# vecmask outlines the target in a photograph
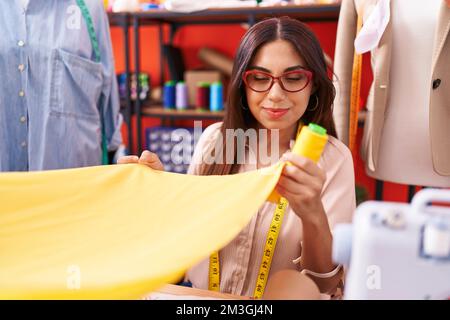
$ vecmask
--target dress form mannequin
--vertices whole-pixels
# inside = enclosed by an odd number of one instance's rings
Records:
[[[425,6],[422,0],[395,0],[391,3],[392,8],[391,19],[393,35],[390,76],[391,86],[385,117],[385,122],[381,140],[378,167],[373,172],[367,167],[367,173],[376,179],[404,184],[438,187],[450,187],[450,177],[441,176],[434,171],[432,162],[429,129],[429,109],[430,93],[428,85],[431,81],[431,69],[432,53],[438,13],[442,0],[428,0]]]
[[[367,174],[375,179],[410,185],[410,191],[415,189],[413,185],[436,187],[450,187],[450,144],[445,141],[450,141],[448,109],[450,98],[446,92],[449,81],[447,62],[450,58],[449,49],[449,41],[450,9],[444,0],[433,0],[425,2],[418,0],[343,0],[341,10],[336,47],[335,68],[337,93],[335,103],[334,115],[339,137],[347,143],[349,138],[348,133],[349,105],[354,44],[356,36],[356,20],[359,16],[369,26],[369,19],[383,3],[388,12],[381,13],[389,17],[387,26],[377,28],[382,31],[379,41],[363,52],[371,51],[371,61],[374,78],[367,104],[367,116],[362,144],[362,156],[365,161]]]

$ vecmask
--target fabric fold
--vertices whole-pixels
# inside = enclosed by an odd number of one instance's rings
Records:
[[[270,167],[240,174],[224,176],[203,176],[183,175],[157,171],[141,165],[123,165],[91,167],[87,168],[24,173],[0,173],[0,299],[137,299],[167,283],[177,281],[187,269],[230,242],[245,226],[272,192],[278,180],[284,165],[279,163]]]

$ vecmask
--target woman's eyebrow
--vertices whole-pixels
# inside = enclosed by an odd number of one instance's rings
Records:
[[[258,66],[251,66],[247,69],[252,70],[260,70],[268,73],[272,73],[272,71],[266,68]],[[300,69],[306,69],[301,65],[297,65],[295,66],[289,67],[284,70],[284,72],[287,72]]]
[[[297,66],[293,66],[285,69],[284,72],[287,72],[299,69],[304,69],[306,68],[301,65],[295,65]]]
[[[249,68],[247,69],[252,70],[258,70],[263,71],[269,73],[270,73],[272,72],[268,69],[258,66],[249,66]]]

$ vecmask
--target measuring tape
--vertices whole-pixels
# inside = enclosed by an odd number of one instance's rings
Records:
[[[94,58],[97,63],[101,63],[101,56],[99,47],[99,43],[96,35],[92,17],[86,4],[84,0],[76,0],[77,4],[81,11],[83,17],[86,23],[90,39],[94,54]],[[109,162],[105,128],[103,114],[103,110],[102,95],[100,95],[100,100],[99,104],[101,108],[99,113],[100,113],[102,132],[102,164],[106,166]]]
[[[274,252],[286,209],[288,205],[288,201],[285,198],[281,197],[277,204],[270,226],[268,233],[267,233],[265,246],[253,296],[256,300],[262,298],[266,286]],[[220,291],[220,272],[219,253],[215,252],[210,256],[209,271],[209,290],[216,291]],[[300,131],[304,124],[300,122],[297,131],[297,139],[299,136]]]
[[[218,252],[214,252],[210,257],[210,262],[209,266],[210,270],[209,273],[209,290],[214,291],[220,291],[220,271],[219,254]]]
[[[352,74],[352,80],[350,102],[349,128],[349,148],[353,153],[355,148],[357,131],[358,125],[358,114],[360,103],[361,78],[362,66],[362,55],[355,52],[354,56]],[[358,15],[357,26],[357,34],[359,33],[362,27],[362,15]]]
[[[267,281],[274,252],[278,237],[280,232],[283,219],[288,203],[286,199],[282,197],[278,203],[267,235],[265,247],[262,259],[254,293],[254,298],[258,299],[262,298]]]
[[[288,203],[286,199],[282,197],[279,201],[275,210],[269,230],[266,238],[266,242],[255,288],[254,294],[254,298],[258,299],[262,298],[267,281],[273,256],[280,231],[283,219]],[[220,291],[220,272],[219,253],[215,252],[210,256],[209,273],[209,290],[216,291]]]
[[[86,4],[84,0],[76,0],[77,4],[78,5],[80,9],[87,26],[90,39],[93,49],[96,63],[97,62],[101,62],[101,57],[98,40],[96,35],[92,17]]]

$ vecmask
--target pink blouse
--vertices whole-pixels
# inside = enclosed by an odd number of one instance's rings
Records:
[[[255,214],[249,224],[226,246],[219,251],[220,267],[220,292],[238,295],[252,296],[254,291],[265,244],[267,232],[271,223],[276,204],[265,202]],[[356,203],[353,161],[351,153],[345,145],[331,135],[318,165],[326,171],[326,180],[322,192],[322,202],[332,230],[336,224],[351,222]],[[284,218],[276,246],[269,275],[283,269],[292,269],[301,270],[299,265],[293,261],[301,256],[302,240],[302,221],[288,206]],[[188,172],[190,174],[199,174],[199,165],[205,153],[214,145],[222,124],[221,121],[208,127],[201,136],[195,150]],[[205,259],[187,271],[185,280],[192,282],[194,288],[208,289],[209,259]],[[256,151],[247,146],[245,156],[249,161],[240,167],[240,172],[256,170]]]

